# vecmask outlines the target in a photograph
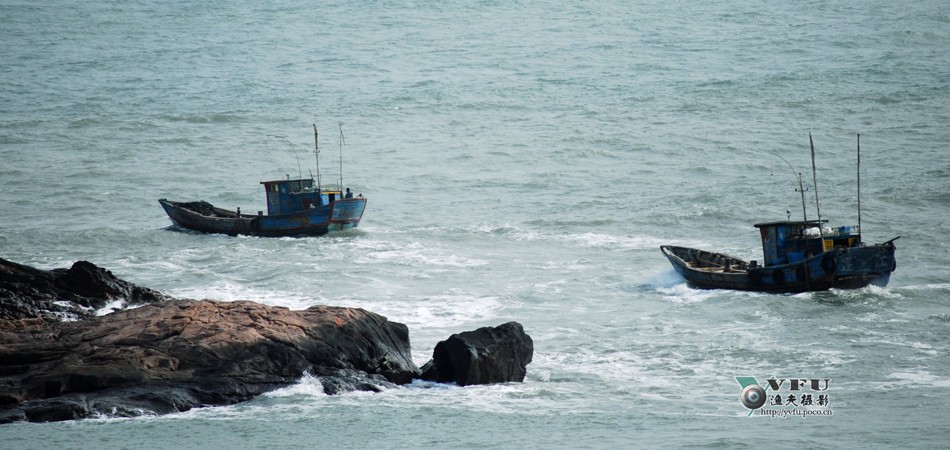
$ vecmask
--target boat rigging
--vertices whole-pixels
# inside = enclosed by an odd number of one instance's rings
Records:
[[[859,205],[859,226],[825,227],[826,220],[821,218],[817,187],[815,187],[815,197],[818,219],[797,221],[789,220],[754,224],[760,234],[763,252],[763,265],[754,260],[746,261],[726,254],[697,249],[668,245],[661,246],[661,250],[676,271],[684,277],[689,285],[703,289],[729,289],[768,292],[798,292],[819,291],[833,288],[844,289],[862,288],[869,285],[886,286],[892,273],[896,270],[895,242],[900,236],[880,244],[866,245],[862,240]],[[814,143],[810,132],[809,134],[813,171],[813,182],[817,182]],[[804,217],[805,213],[804,188],[800,173],[798,176]],[[858,161],[860,161],[860,135],[858,141]],[[772,153],[782,159],[791,168],[791,164],[779,155]],[[860,167],[857,181],[860,185]]]
[[[235,211],[218,208],[205,201],[180,202],[163,199],[158,200],[175,226],[196,231],[237,235],[272,236],[278,237],[316,235],[357,227],[361,220],[367,201],[366,197],[347,198],[342,189],[342,123],[340,130],[341,144],[340,185],[335,187],[324,187],[320,181],[318,131],[314,123],[315,152],[317,165],[317,180],[310,172],[310,178],[303,178],[298,156],[298,179],[292,180],[288,174],[285,179],[259,182],[264,186],[267,209],[267,215],[260,211],[255,214],[242,214],[240,208]],[[291,142],[296,157],[297,151]]]

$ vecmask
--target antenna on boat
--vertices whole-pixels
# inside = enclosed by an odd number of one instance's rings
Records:
[[[294,151],[295,158],[297,162],[298,168],[298,179],[302,179],[302,170],[300,162],[298,153],[295,146],[288,139],[292,148]]]
[[[319,157],[318,134],[318,130],[315,124],[313,124],[314,131],[315,145],[315,154],[317,175],[318,193],[322,192],[322,186],[319,167]]]
[[[860,236],[861,230],[861,204],[860,181],[860,134],[857,134],[857,199],[858,221],[858,232]]]
[[[301,180],[302,178],[302,170],[300,162],[298,153],[295,146],[286,136],[278,135],[267,135],[269,136],[279,138],[285,140],[291,147],[294,153],[295,158],[297,162],[298,168],[298,175]],[[286,174],[288,178],[289,180],[289,174]]]
[[[811,156],[813,172],[813,184],[815,192],[816,203],[816,207],[818,218],[818,225],[820,234],[823,241],[823,234],[821,222],[820,207],[820,203],[818,193],[816,172],[815,155],[815,150],[811,133],[809,131],[809,137],[811,152]]]
[[[342,122],[338,122],[340,133],[340,159],[339,188],[342,192],[343,188],[343,159],[342,148],[345,143],[345,140],[342,128]]]
[[[799,183],[799,188],[795,190],[800,193],[801,197],[803,212],[803,220],[807,222],[807,216],[805,200],[805,195],[804,193],[806,190],[803,185],[802,176],[800,172],[797,175]],[[791,171],[795,174],[794,168],[792,166],[786,159],[774,152],[768,152],[771,154],[779,158],[788,165]],[[788,217],[790,218],[790,214]]]

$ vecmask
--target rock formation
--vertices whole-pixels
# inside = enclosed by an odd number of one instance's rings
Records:
[[[533,354],[533,341],[524,331],[522,326],[516,322],[511,322],[495,327],[484,327],[477,330],[454,334],[444,341],[438,342],[433,353],[433,359],[423,366],[421,379],[445,383],[454,382],[461,386],[477,384],[486,384],[516,381],[522,382],[526,374],[526,366],[531,362]]]
[[[298,381],[306,371],[327,378],[326,384],[335,391],[348,386],[372,390],[410,382],[418,370],[410,358],[408,328],[361,309],[315,306],[301,312],[244,301],[234,302],[176,300],[158,303],[77,322],[64,322],[52,327],[42,323],[25,324],[14,331],[0,331],[0,422],[19,420],[42,421],[78,419],[98,414],[129,416],[146,412],[165,413],[190,409],[194,406],[232,404]]]
[[[56,421],[101,416],[123,417],[184,411],[194,407],[232,404],[296,382],[307,372],[320,380],[327,395],[356,390],[377,391],[408,383],[420,373],[411,358],[408,327],[362,309],[322,306],[296,311],[244,301],[176,300],[116,278],[110,272],[85,261],[76,262],[70,269],[39,270],[0,259],[0,423],[19,421]],[[519,323],[511,322],[500,326],[456,334],[436,346],[433,360],[426,365],[424,379],[468,385],[523,380],[534,346]],[[116,300],[147,305],[95,317],[95,311]]]
[[[78,261],[68,269],[57,269],[46,271],[22,265],[0,258],[0,319],[13,319],[38,318],[50,320],[75,320],[93,316],[97,310],[116,300],[123,300],[129,305],[138,305],[159,301],[165,298],[161,293],[147,288],[143,288],[115,277],[111,272],[86,261]]]

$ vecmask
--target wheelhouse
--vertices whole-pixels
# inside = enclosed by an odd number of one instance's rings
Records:
[[[811,220],[809,221],[786,221],[755,224],[754,226],[759,229],[762,242],[764,261],[766,266],[772,266],[799,262],[809,257],[831,250],[836,247],[849,248],[862,245],[860,231],[857,226],[844,226],[836,228],[823,227],[827,220]]]
[[[267,201],[268,215],[277,215],[293,213],[329,204],[343,198],[342,192],[338,189],[320,189],[314,185],[314,179],[299,179],[293,180],[287,179],[283,180],[266,181],[260,182],[264,187]]]

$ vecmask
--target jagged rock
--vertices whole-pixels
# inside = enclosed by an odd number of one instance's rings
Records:
[[[50,323],[38,320],[0,321],[0,423],[18,420],[42,421],[78,419],[97,415],[124,416],[181,411],[197,406],[232,404],[298,381],[306,372],[317,374],[329,394],[351,389],[373,390],[410,382],[418,371],[411,359],[407,327],[362,309],[318,306],[299,311],[242,301],[232,302],[176,300],[161,302],[76,322]]]
[[[194,407],[232,404],[299,381],[306,373],[317,378],[328,395],[357,390],[376,392],[410,382],[420,372],[411,359],[408,327],[362,309],[315,306],[301,312],[249,302],[176,300],[116,278],[109,271],[80,260],[70,268],[45,271],[0,259],[0,423],[19,421],[60,421],[98,416],[123,417],[184,411]],[[457,334],[438,344],[422,378],[461,385],[523,381],[534,345],[518,323],[514,323]],[[147,305],[98,317],[93,312],[116,300]]]
[[[17,319],[40,318],[48,320],[75,320],[93,316],[97,310],[116,300],[123,300],[128,305],[139,305],[164,300],[164,296],[159,292],[138,286],[115,277],[111,272],[86,261],[78,261],[68,269],[55,269],[46,271],[19,264],[0,258],[0,319]]]
[[[363,371],[355,370],[334,370],[329,373],[324,372],[318,368],[310,373],[316,375],[322,386],[324,393],[328,395],[335,395],[355,391],[380,392],[384,389],[398,388],[398,385],[390,382],[383,376],[374,374],[369,374]]]
[[[516,322],[509,322],[497,327],[485,327],[475,330],[452,335],[447,340],[439,342],[434,349],[433,358],[422,367],[421,379],[445,383],[455,382],[460,386],[479,384],[501,383],[514,381],[522,382],[526,374],[526,366],[531,362],[533,354],[533,341],[524,331],[522,325]]]

